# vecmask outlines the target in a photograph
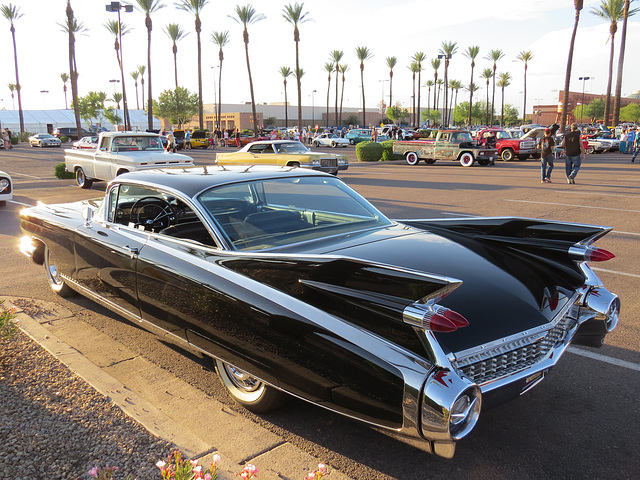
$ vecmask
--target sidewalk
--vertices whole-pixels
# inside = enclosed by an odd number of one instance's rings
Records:
[[[287,442],[276,435],[234,412],[197,389],[141,357],[86,323],[75,320],[72,313],[58,307],[36,321],[17,306],[19,327],[28,335],[75,373],[154,435],[173,444],[189,458],[198,460],[203,467],[208,466],[216,452],[222,459],[218,466],[220,480],[237,479],[236,475],[247,462],[258,466],[258,478],[262,480],[302,479],[311,471],[315,470],[321,461]],[[329,478],[337,480],[349,480],[347,476],[329,466]],[[13,305],[11,297],[6,297],[5,307],[9,308]]]

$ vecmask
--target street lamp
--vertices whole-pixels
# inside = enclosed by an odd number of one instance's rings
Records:
[[[579,80],[584,82],[583,83],[582,96],[581,111],[580,122],[582,125],[583,121],[584,99],[585,91],[585,84],[586,80],[588,80],[592,78],[588,76],[585,77],[579,77]],[[608,119],[605,119],[605,123],[606,121]]]
[[[380,107],[381,119],[381,123],[383,123],[385,111],[384,110],[384,90],[385,82],[386,82],[390,81],[387,79],[383,79],[385,80],[379,80],[379,83],[381,83],[381,102]]]
[[[41,90],[40,93],[44,94],[44,102],[45,110],[47,109],[46,94],[50,92],[47,90]]]
[[[317,91],[318,90],[312,90],[312,127],[315,128],[315,100],[314,95]]]
[[[116,1],[106,5],[106,11],[111,12],[117,12],[118,16],[118,31],[119,53],[119,63],[122,85],[123,105],[125,128],[125,130],[131,130],[131,124],[129,115],[124,77],[123,62],[122,36],[120,10],[123,9],[127,12],[133,12],[133,5],[121,3]]]
[[[114,84],[114,96],[116,92],[116,84],[121,82],[117,79],[110,79],[109,82]]]

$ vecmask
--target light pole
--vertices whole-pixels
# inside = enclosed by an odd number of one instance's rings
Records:
[[[387,79],[383,79],[385,80],[379,80],[379,83],[381,83],[381,102],[380,106],[381,120],[381,124],[383,123],[384,119],[385,112],[384,105],[385,107],[384,100],[384,92],[385,82],[386,82],[390,81]]]
[[[111,12],[117,12],[118,16],[118,31],[119,53],[119,65],[121,76],[122,85],[123,105],[125,128],[125,130],[131,130],[131,123],[129,115],[124,77],[123,62],[122,34],[121,27],[121,23],[120,10],[123,9],[127,12],[133,12],[133,5],[121,3],[116,1],[106,5],[106,11]]]
[[[44,104],[45,110],[47,109],[47,105],[46,94],[50,93],[49,92],[48,90],[41,90],[40,93],[44,94]]]
[[[316,90],[312,90],[312,126],[315,130],[315,93],[318,91]]]
[[[120,82],[120,80],[116,79],[110,79],[109,82],[114,84],[114,96],[116,92],[116,84]]]
[[[214,126],[216,123],[219,124],[220,120],[217,116],[217,102],[216,83],[216,79],[215,79],[217,66],[214,66],[210,68],[214,71],[214,83],[213,81],[214,89]]]
[[[588,80],[592,78],[588,76],[585,77],[579,77],[579,80],[584,82],[583,83],[582,96],[581,111],[580,122],[582,125],[583,119],[584,102],[585,88],[585,84],[586,80]]]

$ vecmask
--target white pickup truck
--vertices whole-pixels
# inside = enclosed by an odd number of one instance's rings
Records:
[[[81,188],[90,188],[94,181],[109,181],[123,173],[146,169],[176,166],[193,166],[193,159],[185,155],[165,152],[163,146],[161,137],[154,133],[126,132],[104,132],[99,135],[97,149],[65,149],[65,167],[68,172],[74,172],[77,183]]]

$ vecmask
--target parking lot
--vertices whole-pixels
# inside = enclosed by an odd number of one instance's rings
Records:
[[[612,261],[592,265],[607,287],[621,296],[622,312],[620,324],[600,350],[574,346],[544,382],[526,395],[506,405],[484,412],[475,431],[460,443],[452,462],[432,457],[368,427],[297,401],[285,411],[261,417],[246,416],[356,479],[457,478],[489,479],[604,478],[626,479],[640,478],[636,432],[640,430],[636,386],[640,381],[640,261],[640,164],[630,164],[630,156],[614,153],[588,155],[574,185],[567,184],[562,161],[557,163],[552,175],[552,184],[540,183],[539,161],[496,162],[495,166],[463,168],[457,161],[409,166],[403,161],[364,163],[356,161],[354,146],[337,150],[348,153],[352,166],[340,177],[391,218],[451,218],[459,216],[522,216],[611,226],[615,229],[596,244],[616,254]],[[213,396],[230,403],[214,376],[186,357],[173,354],[165,345],[86,299],[59,299],[50,291],[42,269],[22,257],[16,249],[20,234],[16,215],[21,208],[38,202],[61,203],[102,196],[106,184],[97,182],[90,191],[78,188],[73,180],[57,180],[53,168],[63,160],[64,149],[36,149],[20,144],[10,151],[0,150],[0,169],[10,173],[15,181],[14,200],[0,210],[0,295],[26,297],[62,304],[81,321],[87,322]],[[214,149],[186,151],[199,165],[214,163]]]

